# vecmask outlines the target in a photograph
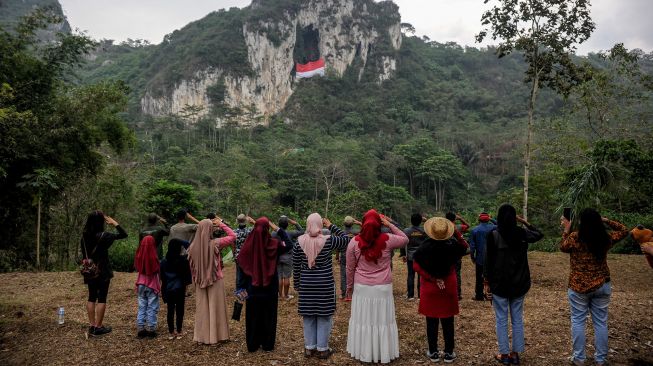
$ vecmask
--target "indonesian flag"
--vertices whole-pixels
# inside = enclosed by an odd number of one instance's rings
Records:
[[[320,60],[310,62],[303,64],[296,63],[296,78],[309,78],[315,76],[315,75],[324,76],[325,72],[325,62],[323,58],[318,59]]]

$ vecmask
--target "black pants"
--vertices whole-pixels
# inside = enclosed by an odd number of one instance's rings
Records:
[[[414,296],[415,270],[414,272],[413,265],[413,261],[411,260],[407,260],[407,268],[408,272],[407,279],[407,297],[409,298],[413,298]],[[418,273],[417,275],[417,296],[419,299],[420,293],[420,277]]]
[[[183,289],[167,294],[167,319],[168,329],[171,334],[175,331],[175,313],[176,315],[176,331],[181,334],[182,330],[185,308],[185,291],[186,290]]]
[[[462,297],[462,281],[461,277],[462,261],[463,260],[459,259],[456,264],[456,272],[457,284],[458,298],[461,299]]]
[[[249,352],[256,352],[260,346],[265,351],[273,351],[276,339],[277,314],[278,298],[275,292],[274,295],[250,297],[246,302],[246,338],[247,348]]]
[[[444,353],[452,353],[455,347],[454,340],[454,316],[447,318],[433,318],[427,317],[426,320],[429,351],[431,354],[438,351],[438,331],[439,323],[442,323],[443,336],[445,344]]]
[[[484,269],[482,265],[476,264],[475,267],[475,298],[481,300],[479,299],[484,299],[483,289],[483,271]]]

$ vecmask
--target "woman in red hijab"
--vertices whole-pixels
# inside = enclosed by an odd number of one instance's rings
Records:
[[[409,238],[387,218],[374,210],[370,210],[364,215],[362,228],[360,234],[353,238],[347,249],[347,281],[348,295],[353,292],[347,342],[347,350],[351,356],[363,362],[374,362],[387,363],[399,357],[398,331],[395,316],[395,310],[392,286],[391,265],[392,253],[395,249],[405,246]],[[390,228],[390,233],[381,233],[382,225]]]
[[[256,221],[253,229],[247,238],[238,256],[238,263],[243,273],[237,286],[239,290],[246,290],[248,297],[246,301],[246,340],[248,351],[253,352],[261,348],[265,351],[273,351],[276,339],[278,294],[277,263],[278,256],[292,249],[285,246],[283,242],[272,238],[270,232],[270,222],[265,216]]]
[[[138,338],[149,337],[156,337],[157,320],[159,308],[159,299],[160,287],[159,272],[160,270],[156,247],[155,237],[148,235],[143,238],[137,250],[134,262],[134,266],[138,273],[136,284],[136,290],[138,295],[137,332]]]

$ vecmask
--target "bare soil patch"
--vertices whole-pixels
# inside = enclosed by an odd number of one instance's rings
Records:
[[[171,341],[166,338],[165,304],[159,314],[159,328],[162,334],[155,340],[140,340],[136,338],[135,324],[137,301],[134,291],[135,273],[117,273],[111,285],[105,324],[113,326],[113,332],[105,336],[87,339],[85,335],[86,323],[85,304],[88,291],[77,272],[54,273],[16,273],[0,274],[0,364],[15,365],[38,364],[53,365],[89,364],[136,365],[237,364],[272,365],[323,364],[360,364],[345,353],[350,304],[339,301],[330,345],[336,352],[329,361],[304,360],[302,322],[297,313],[297,299],[280,302],[276,350],[271,353],[248,353],[244,341],[244,321],[230,323],[232,338],[230,342],[213,346],[196,345],[192,340],[195,298],[186,298],[185,339]],[[568,256],[558,253],[531,253],[529,257],[534,285],[526,298],[525,311],[526,350],[522,359],[524,365],[566,365],[571,348],[569,313],[566,292]],[[612,273],[613,295],[610,307],[610,361],[615,365],[653,365],[653,273],[642,256],[609,255],[609,264]],[[460,316],[456,317],[456,351],[459,357],[455,364],[476,365],[494,364],[492,357],[497,350],[493,313],[490,302],[472,302],[474,276],[473,267],[468,258],[463,259],[463,297]],[[391,364],[401,365],[429,363],[424,354],[426,347],[425,321],[417,312],[417,302],[403,299],[406,289],[406,265],[395,257],[394,268],[394,289],[400,338],[400,358]],[[230,266],[224,271],[230,312],[234,301],[234,267]],[[65,306],[65,325],[57,326],[56,317],[58,306]],[[591,322],[588,322],[588,356],[593,354]],[[340,268],[334,263],[334,273],[337,277]]]

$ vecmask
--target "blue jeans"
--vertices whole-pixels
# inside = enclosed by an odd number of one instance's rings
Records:
[[[137,324],[138,330],[143,330],[147,324],[148,329],[152,331],[156,329],[158,312],[160,307],[159,300],[159,296],[149,287],[142,285],[138,285],[138,303]]]
[[[333,323],[332,320],[333,316],[303,316],[303,325],[305,348],[309,350],[317,349],[319,351],[325,351],[329,349],[328,343],[332,328]]]
[[[508,330],[508,315],[510,312],[510,317],[512,328],[512,352],[523,353],[525,344],[524,337],[523,310],[524,296],[513,299],[504,298],[493,294],[493,300],[492,302],[495,313],[496,321],[496,331],[500,354],[510,354],[510,348]]]
[[[340,276],[341,294],[342,297],[346,297],[347,287],[346,264],[346,250],[339,253]]]
[[[568,296],[570,307],[571,326],[573,350],[572,356],[574,360],[583,361],[586,359],[585,346],[586,341],[585,330],[586,319],[589,311],[591,315],[594,329],[595,345],[595,362],[605,362],[609,351],[608,344],[608,307],[610,302],[611,292],[611,284],[608,282],[598,289],[592,292],[585,294],[578,293],[568,288]]]

